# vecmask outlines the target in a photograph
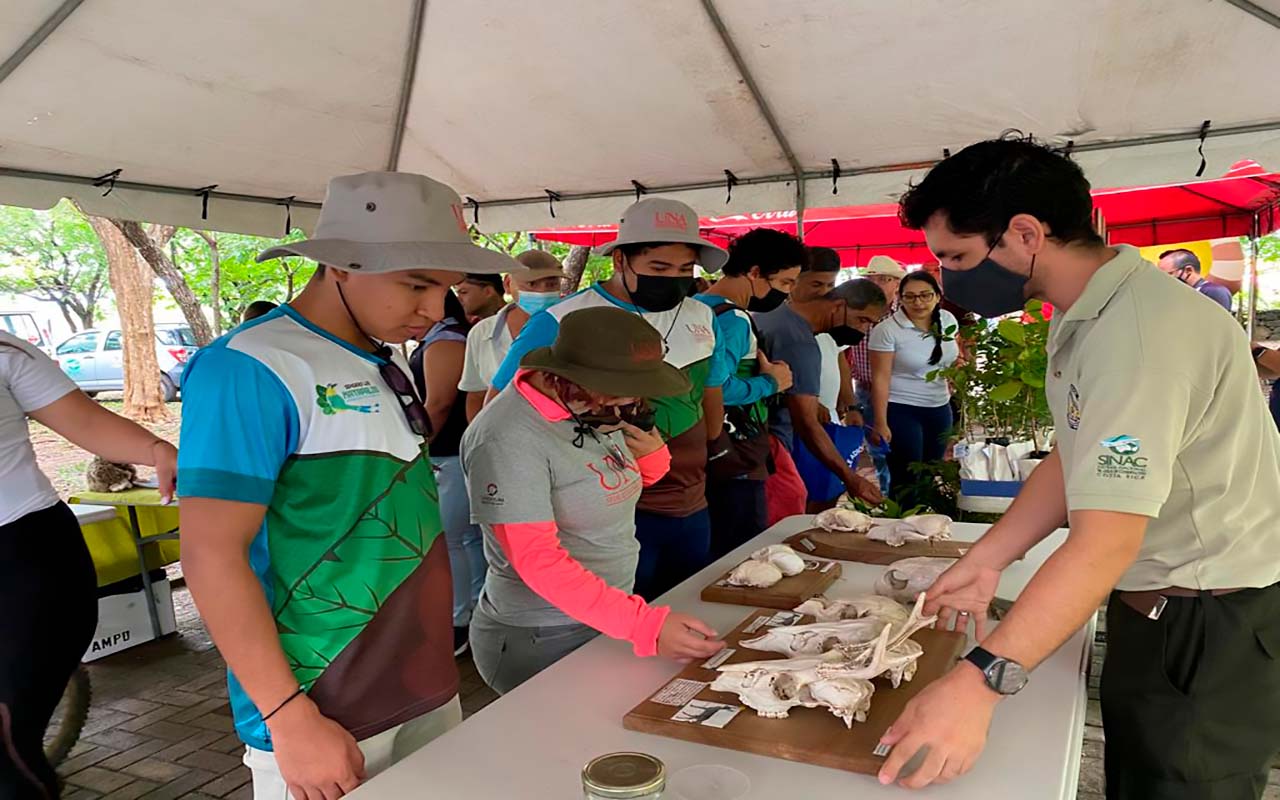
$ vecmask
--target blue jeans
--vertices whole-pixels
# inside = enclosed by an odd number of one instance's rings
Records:
[[[483,537],[478,526],[471,523],[468,492],[458,456],[431,457],[439,492],[441,518],[447,545],[452,576],[453,594],[453,626],[458,627],[468,626],[485,580],[487,566],[483,546]]]
[[[636,537],[641,547],[637,569],[634,592],[648,601],[655,599],[706,566],[710,563],[710,517],[706,508],[691,515],[683,517],[670,517],[640,510],[636,510]]]
[[[892,482],[886,454],[882,453],[876,448],[868,446],[868,451],[871,456],[882,493],[888,497]],[[856,391],[857,400],[861,407],[864,420],[864,426],[868,431],[874,427],[875,415],[870,391],[859,386]]]
[[[887,457],[892,485],[900,490],[914,482],[909,466],[914,463],[935,461],[942,458],[946,449],[946,438],[953,425],[952,411],[949,404],[933,408],[928,408],[890,402],[888,406],[887,420],[892,436],[890,451]],[[900,498],[900,502],[912,502],[912,498]]]

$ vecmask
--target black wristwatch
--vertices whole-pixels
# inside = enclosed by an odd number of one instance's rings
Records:
[[[1028,675],[1024,667],[1017,662],[997,656],[980,647],[974,647],[964,658],[976,666],[983,674],[989,688],[1001,695],[1008,696],[1016,694],[1028,683]]]

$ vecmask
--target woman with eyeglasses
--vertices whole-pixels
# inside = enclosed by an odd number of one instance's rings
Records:
[[[941,308],[941,289],[936,279],[925,271],[914,271],[905,276],[898,287],[899,309],[872,329],[868,345],[872,375],[872,397],[875,425],[871,435],[874,443],[887,442],[890,448],[887,458],[890,474],[890,483],[901,500],[913,481],[910,464],[942,459],[954,421],[950,401],[950,389],[946,380],[930,374],[953,365],[960,355],[955,337],[959,324],[951,313]]]
[[[554,344],[529,351],[513,379],[474,421],[462,439],[462,468],[466,475],[473,517],[481,526],[489,569],[470,627],[470,645],[479,675],[500,694],[508,691],[601,633],[630,642],[638,656],[662,655],[674,658],[709,658],[724,647],[714,630],[696,618],[653,605],[632,593],[640,547],[635,535],[635,509],[643,488],[659,481],[669,470],[672,456],[639,398],[677,396],[690,390],[690,381],[676,368],[665,363],[662,335],[642,317],[617,308],[597,307],[573,311],[562,319]]]
[[[470,619],[484,581],[486,565],[481,534],[471,520],[470,507],[459,459],[460,442],[467,425],[466,394],[458,389],[464,366],[467,336],[471,327],[463,305],[453,289],[444,294],[444,317],[429,329],[410,358],[411,371],[431,422],[432,433],[429,439],[429,452],[439,490],[440,507],[452,575],[454,643],[455,656],[466,652]]]

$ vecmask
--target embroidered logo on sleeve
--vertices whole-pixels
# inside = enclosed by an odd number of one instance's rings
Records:
[[[1097,477],[1136,480],[1146,479],[1149,458],[1137,455],[1141,449],[1140,439],[1127,435],[1119,435],[1102,440],[1099,445],[1109,452],[1097,456]]]

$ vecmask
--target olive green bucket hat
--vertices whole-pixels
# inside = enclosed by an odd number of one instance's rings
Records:
[[[614,397],[661,397],[685,394],[691,390],[692,384],[682,372],[664,361],[665,349],[664,341],[656,329],[640,316],[617,308],[595,307],[573,311],[562,319],[556,341],[550,346],[531,350],[521,361],[521,367],[549,372],[567,379],[590,391]]]

